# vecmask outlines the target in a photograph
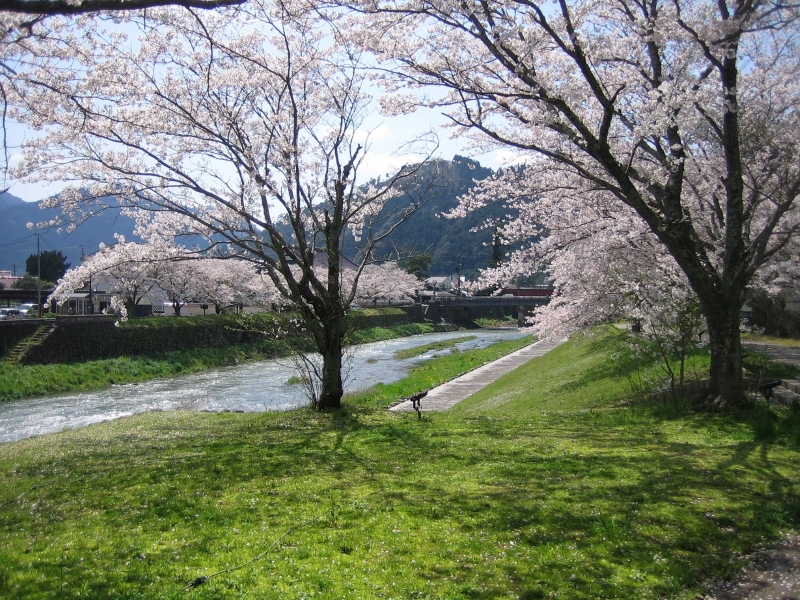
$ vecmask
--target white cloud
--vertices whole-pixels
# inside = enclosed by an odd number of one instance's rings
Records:
[[[368,142],[372,144],[379,142],[391,141],[396,139],[395,135],[391,128],[385,124],[381,124],[371,129],[361,127],[355,133],[355,140],[360,143]]]
[[[370,152],[365,157],[359,168],[358,175],[362,183],[370,179],[393,174],[404,165],[411,162],[415,159],[407,155],[402,155],[384,153]],[[418,158],[420,161],[423,157]]]
[[[524,163],[528,155],[513,149],[499,148],[475,157],[480,162],[482,166],[489,167],[493,169],[498,169]]]

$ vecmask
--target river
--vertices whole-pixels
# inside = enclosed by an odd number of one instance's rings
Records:
[[[286,383],[297,372],[289,359],[278,359],[243,364],[176,377],[153,380],[137,384],[116,385],[102,390],[28,398],[0,403],[0,442],[6,442],[83,426],[153,410],[269,411],[294,409],[309,404],[301,385]],[[396,351],[468,335],[476,335],[475,339],[456,344],[460,350],[485,347],[497,341],[519,338],[523,335],[515,330],[481,330],[477,331],[428,334],[354,346],[345,381],[346,391],[350,392],[368,388],[378,383],[390,383],[403,378],[413,367],[443,351],[433,351],[410,359],[398,360],[394,355]]]

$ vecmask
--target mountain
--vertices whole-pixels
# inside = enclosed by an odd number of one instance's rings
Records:
[[[491,258],[493,230],[482,226],[488,220],[501,223],[511,211],[505,203],[501,202],[485,207],[462,218],[450,219],[442,216],[457,206],[459,197],[474,187],[476,182],[490,177],[494,171],[469,158],[457,155],[451,161],[435,160],[421,169],[419,176],[430,189],[423,206],[386,238],[376,250],[376,256],[396,257],[395,249],[399,249],[405,254],[409,252],[414,254],[429,253],[433,260],[429,270],[432,275],[454,275],[458,273],[469,278],[474,278],[479,270],[487,267]],[[407,196],[400,196],[388,202],[382,214],[396,210],[409,200]],[[345,244],[345,255],[357,254],[356,245],[349,237]]]
[[[0,193],[0,208],[20,204],[25,202],[22,199],[7,192]]]
[[[458,219],[449,219],[441,216],[457,206],[459,196],[470,190],[476,182],[491,176],[494,171],[471,159],[456,155],[451,161],[437,159],[422,167],[418,175],[424,187],[429,188],[422,207],[387,237],[375,251],[376,258],[396,259],[398,249],[403,255],[429,253],[433,259],[429,272],[433,275],[454,275],[458,273],[468,278],[474,278],[479,270],[487,267],[492,255],[492,229],[481,227],[486,220],[501,222],[512,212],[505,203],[499,202]],[[0,199],[0,270],[12,270],[15,266],[17,275],[24,274],[26,257],[36,252],[36,230],[27,229],[26,223],[46,221],[58,215],[57,209],[39,210],[39,203],[27,203],[9,194],[1,194]],[[130,218],[121,215],[119,210],[108,210],[91,218],[70,233],[41,229],[41,250],[61,250],[73,267],[80,264],[81,246],[86,254],[95,252],[101,242],[114,243],[114,233],[119,233],[132,241],[134,224]],[[382,215],[401,208],[409,202],[408,195],[400,195],[387,202]],[[357,258],[358,246],[349,234],[342,245],[345,256]],[[283,233],[290,237],[290,228]],[[511,248],[502,248],[507,253]]]
[[[0,194],[0,270],[15,271],[18,276],[25,274],[25,262],[29,255],[37,253],[37,233],[40,234],[40,249],[61,251],[73,267],[80,264],[82,252],[88,254],[96,252],[100,243],[114,243],[114,233],[122,234],[128,239],[138,239],[133,236],[134,220],[122,215],[119,209],[113,209],[94,215],[68,233],[65,228],[60,231],[56,229],[29,229],[26,224],[47,221],[61,214],[58,209],[40,210],[40,202],[26,202],[8,193]]]

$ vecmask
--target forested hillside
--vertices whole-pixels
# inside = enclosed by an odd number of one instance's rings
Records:
[[[456,206],[458,197],[473,187],[475,183],[492,175],[493,171],[474,160],[457,155],[451,161],[437,160],[424,168],[421,175],[425,184],[430,184],[424,206],[381,243],[375,255],[396,258],[398,249],[403,255],[429,253],[433,259],[429,270],[431,275],[448,275],[458,273],[460,264],[460,273],[470,278],[474,277],[480,269],[486,268],[492,255],[492,230],[480,227],[488,219],[501,219],[510,211],[502,202],[460,219],[448,219],[441,215]],[[408,202],[408,196],[399,196],[388,203],[383,211],[391,211]],[[354,255],[356,251],[353,239],[348,239],[345,246],[347,255]]]
[[[114,243],[114,233],[125,235],[127,239],[133,239],[134,220],[120,214],[119,210],[107,210],[91,218],[69,233],[66,228],[56,229],[31,230],[27,227],[27,223],[37,223],[52,219],[60,214],[56,209],[41,210],[38,202],[25,202],[10,194],[0,194],[0,270],[15,270],[17,275],[24,275],[26,258],[37,251],[37,238],[35,234],[40,233],[40,247],[42,251],[49,250],[61,251],[73,267],[79,265],[82,251],[87,255],[97,251],[100,243]]]

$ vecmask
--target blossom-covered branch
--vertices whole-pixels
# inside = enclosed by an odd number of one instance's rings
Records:
[[[798,113],[800,60],[796,47],[800,26],[800,6],[792,2],[657,0],[645,3],[626,0],[563,0],[547,5],[520,0],[490,0],[476,4],[434,0],[367,0],[346,3],[363,17],[351,20],[352,34],[384,64],[385,110],[396,114],[422,107],[438,107],[448,113],[455,133],[470,136],[479,150],[512,149],[525,167],[494,180],[495,188],[484,186],[481,198],[469,198],[464,210],[501,197],[519,198],[520,214],[502,229],[507,238],[528,241],[527,249],[545,261],[556,260],[559,241],[542,243],[534,215],[551,210],[546,235],[603,236],[607,230],[591,215],[580,214],[580,202],[601,213],[621,214],[636,220],[629,232],[645,228],[674,262],[698,300],[708,326],[711,355],[709,406],[744,401],[738,317],[746,289],[766,266],[785,253],[800,229],[800,168],[795,158],[800,148]],[[526,251],[503,267],[506,276],[525,269]],[[510,182],[527,178],[526,199]],[[573,271],[570,276],[587,280],[591,275]]]
[[[188,8],[211,9],[226,6],[242,4],[245,0],[0,0],[0,11],[6,12],[42,15],[72,15],[89,13],[101,11],[132,11],[162,6],[173,5]]]
[[[152,9],[136,43],[127,40],[128,33],[110,26],[79,39],[42,46],[24,75],[45,84],[18,89],[17,117],[42,127],[46,134],[27,143],[19,174],[75,184],[44,204],[59,207],[74,221],[112,199],[126,206],[139,223],[137,233],[149,241],[160,239],[209,258],[235,259],[252,263],[297,310],[323,359],[321,407],[338,407],[342,395],[341,364],[348,309],[356,297],[360,275],[370,261],[374,245],[398,223],[415,212],[424,200],[414,189],[419,159],[379,185],[359,182],[358,173],[369,146],[360,128],[368,96],[357,50],[336,45],[329,23],[314,13],[295,13],[280,2],[255,2],[231,11],[220,10],[200,15],[176,9]],[[354,277],[344,277],[340,243],[348,227],[361,232],[360,261],[354,265]],[[402,194],[406,200],[380,229],[370,227],[388,199]]]

